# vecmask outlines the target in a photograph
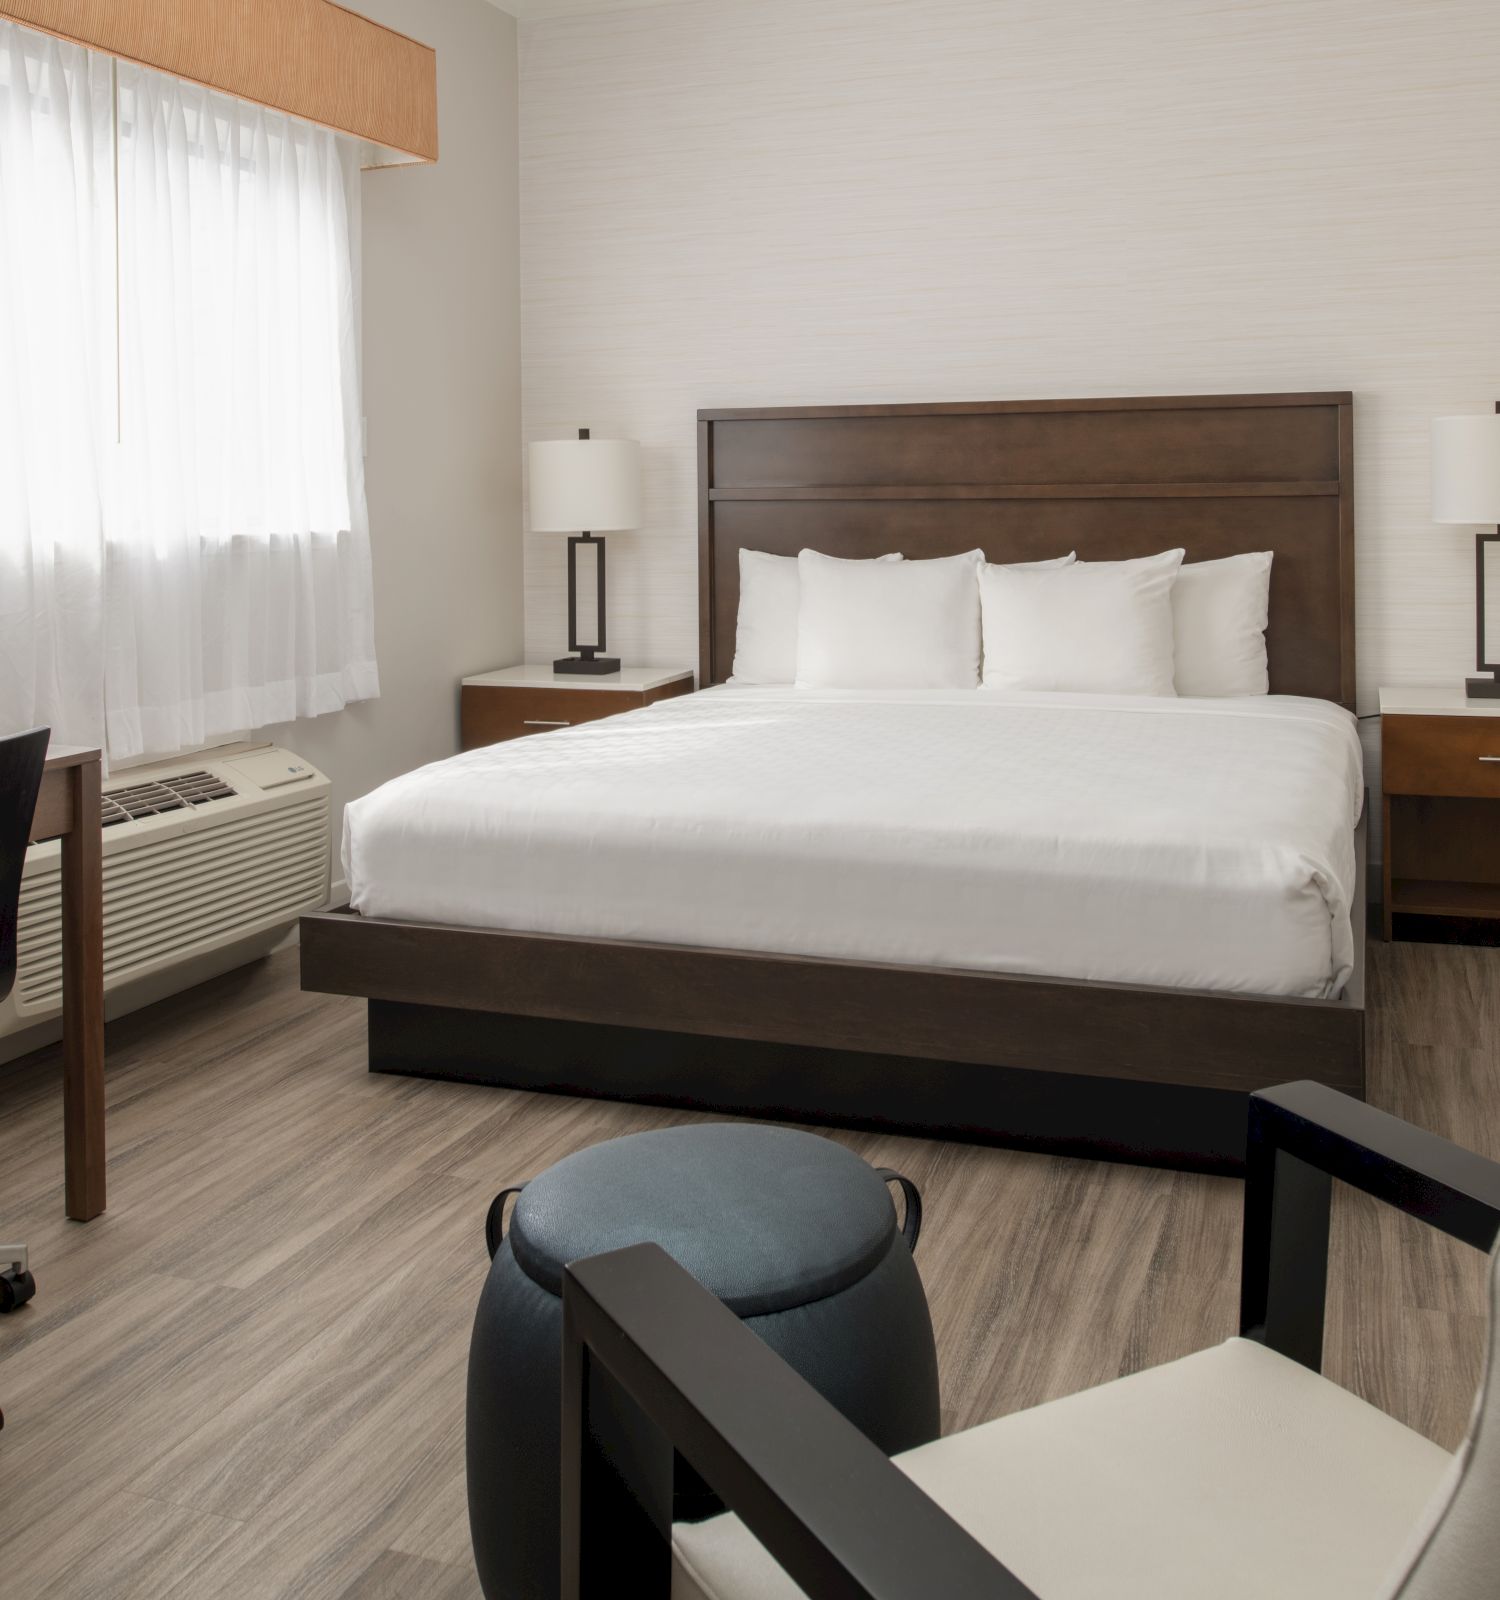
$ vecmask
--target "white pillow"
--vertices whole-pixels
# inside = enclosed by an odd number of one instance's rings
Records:
[[[1179,696],[1256,696],[1268,694],[1269,683],[1265,631],[1267,626],[1272,552],[1256,552],[1181,566],[1171,597],[1175,638],[1175,687]]]
[[[957,556],[895,563],[844,561],[804,549],[798,557],[801,590],[798,622],[796,683],[799,688],[883,689],[975,688],[979,680],[980,637],[979,606],[975,575],[984,558],[979,550]]]
[[[1073,565],[1077,560],[1076,551],[1060,557],[1027,562],[1001,564],[1006,570],[1023,572],[1028,571],[1045,571]]]
[[[1174,690],[1171,592],[1184,552],[1178,549],[1150,557],[1118,562],[1078,562],[1059,568],[1030,571],[989,565],[980,572],[985,688],[1173,696]]]
[[[742,548],[739,552],[739,598],[731,684],[754,685],[793,684],[797,674],[797,624],[800,588],[798,558]],[[882,562],[898,562],[903,559],[899,552],[872,558]]]

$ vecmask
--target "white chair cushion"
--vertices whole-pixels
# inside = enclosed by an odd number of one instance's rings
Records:
[[[1381,1600],[1402,1547],[1452,1460],[1448,1453],[1327,1380],[1253,1342],[1235,1339],[1215,1348],[946,1438],[896,1458],[901,1469],[1045,1600]],[[675,1528],[673,1600],[788,1600],[801,1594],[735,1516]]]
[[[1474,1406],[1469,1430],[1442,1490],[1434,1498],[1399,1562],[1399,1577],[1391,1591],[1396,1600],[1493,1600],[1500,1588],[1500,1436],[1500,1247],[1498,1243],[1490,1256],[1490,1321],[1484,1374]]]

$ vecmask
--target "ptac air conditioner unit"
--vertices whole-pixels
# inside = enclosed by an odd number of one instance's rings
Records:
[[[117,1015],[261,955],[285,936],[301,913],[327,903],[330,875],[329,779],[283,747],[240,744],[112,774],[103,789],[104,966],[107,1015]],[[30,847],[22,880],[15,986],[0,1008],[0,1060],[57,1037],[61,1008],[60,845],[55,840]]]

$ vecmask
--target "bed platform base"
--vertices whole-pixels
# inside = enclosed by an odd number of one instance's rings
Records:
[[[1338,1000],[1287,999],[414,924],[333,911],[307,915],[301,922],[302,987],[367,999],[370,1067],[375,1071],[1022,1147],[1197,1170],[1236,1172],[1242,1166],[1248,1093],[1278,1080],[1303,1077],[1364,1097],[1363,938],[1354,980]]]
[[[883,1131],[1219,1173],[1243,1170],[1247,1096],[1229,1091],[784,1045],[373,1000],[368,1003],[369,1070],[801,1123]]]

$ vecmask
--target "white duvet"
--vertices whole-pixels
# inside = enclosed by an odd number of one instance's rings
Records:
[[[1361,752],[1353,717],[1328,702],[1288,697],[1210,700],[966,691],[848,693],[725,687],[589,724],[500,744],[441,761],[390,782],[346,808],[343,856],[353,907],[372,916],[484,927],[1317,998],[1337,994],[1351,972],[1356,826],[1362,802]]]

